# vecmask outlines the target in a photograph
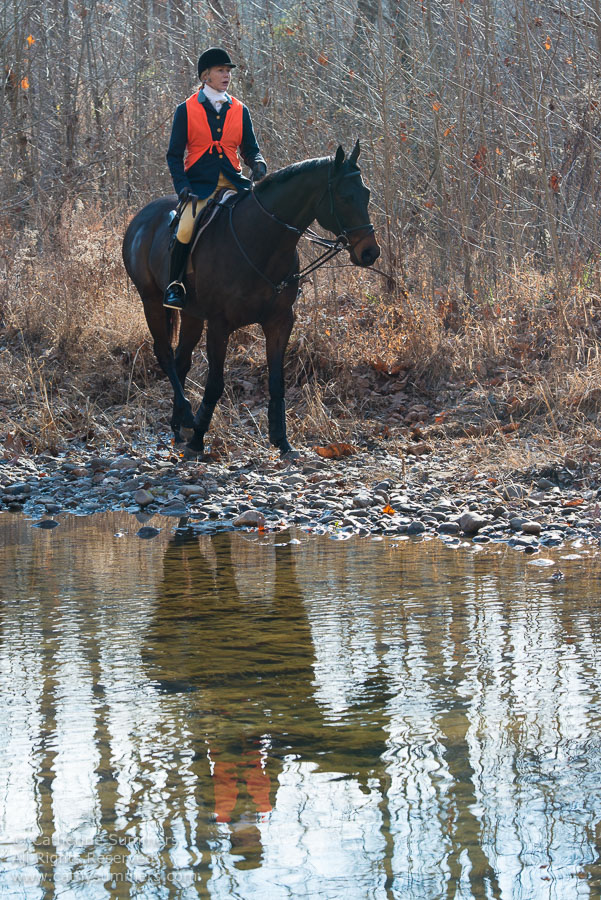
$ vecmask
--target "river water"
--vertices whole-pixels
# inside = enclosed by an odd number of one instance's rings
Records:
[[[600,561],[593,549],[573,548],[539,559],[502,547],[464,546],[452,550],[441,542],[359,538],[339,540],[300,532],[188,534],[163,517],[148,523],[161,529],[153,539],[138,538],[139,521],[124,512],[65,519],[53,531],[36,528],[23,515],[0,515],[0,898],[46,898],[346,898],[565,900],[601,897],[601,750]]]

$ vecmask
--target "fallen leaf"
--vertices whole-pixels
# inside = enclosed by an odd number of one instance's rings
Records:
[[[386,372],[388,371],[386,363],[382,359],[378,356],[370,363],[372,368],[376,371],[381,372]]]
[[[391,376],[396,376],[405,371],[407,367],[400,363],[389,367],[380,356],[376,356],[370,363],[371,367],[377,372]]]
[[[431,446],[425,442],[419,442],[421,443],[414,444],[407,447],[407,453],[411,455],[420,456],[432,452]]]
[[[348,443],[333,442],[324,447],[320,446],[316,446],[313,448],[318,455],[324,458],[333,459],[337,459],[352,455],[357,452],[356,448]]]
[[[583,504],[584,502],[583,498],[573,498],[575,499],[569,500],[562,504],[562,508],[568,508],[577,507]]]
[[[25,448],[25,445],[22,439],[17,433],[16,431],[9,431],[6,436],[3,445],[9,453],[10,456],[18,455],[24,452]]]
[[[395,515],[395,510],[389,505],[391,504],[387,504],[382,510],[383,514],[389,515],[390,516]]]

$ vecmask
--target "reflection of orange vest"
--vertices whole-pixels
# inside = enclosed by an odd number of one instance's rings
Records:
[[[241,167],[237,151],[242,141],[243,131],[243,104],[235,98],[231,97],[231,104],[226,113],[220,139],[214,141],[204,105],[198,102],[198,92],[186,99],[187,119],[187,151],[183,166],[186,171],[207,152],[217,151],[220,157],[225,153],[232,166],[240,173]]]
[[[230,821],[238,799],[239,787],[244,777],[246,783],[248,794],[254,803],[257,812],[263,814],[271,813],[270,793],[271,783],[259,751],[248,750],[243,753],[241,758],[236,762],[217,759],[214,763],[213,776],[215,780],[214,787],[216,820],[221,823]]]

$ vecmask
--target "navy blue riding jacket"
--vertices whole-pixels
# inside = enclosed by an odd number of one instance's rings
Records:
[[[208,151],[193,164],[186,173],[183,167],[188,135],[188,121],[186,101],[177,106],[174,116],[170,141],[167,153],[167,161],[176,193],[187,187],[202,200],[209,197],[216,189],[220,171],[239,190],[250,189],[251,181],[236,171],[224,153],[222,159],[215,153]],[[265,163],[256,139],[248,109],[243,106],[243,133],[240,151],[244,163],[251,168],[257,162]],[[213,139],[220,140],[220,134],[218,130],[222,126],[226,113],[230,106],[229,102],[224,103],[218,113],[201,89],[198,95],[198,101],[203,103]]]

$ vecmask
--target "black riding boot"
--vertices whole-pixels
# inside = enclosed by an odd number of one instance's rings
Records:
[[[165,307],[173,309],[181,309],[185,306],[186,294],[185,286],[182,281],[185,273],[185,269],[190,245],[182,243],[176,239],[170,254],[169,273],[169,284],[165,292],[163,303]]]

